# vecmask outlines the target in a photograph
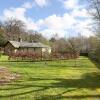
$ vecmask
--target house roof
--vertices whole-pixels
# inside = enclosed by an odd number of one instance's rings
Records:
[[[26,47],[31,48],[35,48],[33,47],[38,48],[49,48],[49,46],[43,44],[43,43],[38,42],[28,43],[30,42],[26,42],[22,41],[24,42],[12,41],[7,41],[10,43],[16,48],[24,47],[28,48]]]

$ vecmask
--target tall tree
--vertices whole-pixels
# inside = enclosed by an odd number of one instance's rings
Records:
[[[88,0],[90,1],[89,4],[90,4],[89,9],[90,7],[89,11],[90,15],[92,15],[94,23],[94,28],[98,37],[100,38],[100,0]]]
[[[12,19],[7,19],[4,24],[4,28],[8,39],[14,40],[14,39],[18,38],[21,33],[22,33],[25,26],[23,22],[20,20],[15,19],[11,18]]]
[[[96,47],[91,49],[95,50],[93,51],[94,53],[93,57],[94,56],[99,62],[100,60],[100,0],[89,0],[90,2],[90,11],[89,9],[91,16],[92,14],[93,20],[95,23],[94,27],[92,28],[95,30],[96,34]]]
[[[3,46],[4,45],[6,41],[5,34],[4,35],[5,32],[3,28],[2,27],[2,23],[0,23],[0,46]]]

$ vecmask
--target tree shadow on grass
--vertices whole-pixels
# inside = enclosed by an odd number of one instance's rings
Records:
[[[38,89],[34,89],[36,90],[32,89],[27,91],[24,91],[20,93],[14,93],[7,95],[0,95],[0,98],[6,98],[15,96],[19,96],[28,94],[38,92],[44,91],[45,93],[45,90],[50,89],[60,88],[64,88],[67,90],[60,93],[61,94],[53,95],[44,95],[36,99],[37,100],[57,100],[67,98],[65,99],[69,98],[70,100],[70,98],[74,99],[89,98],[100,98],[100,94],[88,95],[81,95],[77,96],[79,95],[67,96],[63,96],[63,94],[73,91],[75,91],[75,89],[83,89],[83,88],[91,90],[91,91],[96,89],[99,88],[100,88],[100,73],[93,72],[95,73],[88,73],[83,75],[81,79],[70,79],[54,78],[30,78],[27,80],[22,81],[24,82],[24,84],[19,82],[7,84],[13,87],[10,89],[11,88],[1,89],[4,90],[10,90],[15,89],[17,92],[17,89],[25,89],[34,88],[38,87]],[[34,84],[34,82],[40,82],[38,81],[43,81],[44,83],[45,84]],[[45,81],[50,81],[48,80],[52,80],[55,81],[50,83],[46,84],[45,83]],[[27,82],[31,82],[31,84],[27,84]],[[17,86],[17,88],[13,88],[15,87]],[[72,89],[69,89],[70,88]]]
[[[65,99],[63,100],[67,99],[66,100],[72,99],[71,100],[73,99],[78,100],[82,100],[80,99],[84,100],[82,99],[86,100],[86,98],[89,98],[89,100],[93,99],[99,100],[100,99],[100,95],[96,94],[98,95],[79,95],[67,96],[53,95],[47,95],[42,97],[36,100],[60,100]],[[91,98],[92,99],[90,99],[90,98]]]
[[[100,62],[98,62],[91,60],[95,65],[99,70],[100,68]]]

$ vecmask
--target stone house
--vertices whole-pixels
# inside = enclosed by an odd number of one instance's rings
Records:
[[[17,51],[21,51],[25,52],[23,51],[28,52],[32,52],[45,53],[46,52],[50,54],[51,52],[51,47],[42,43],[38,42],[33,42],[31,43],[23,41],[18,41],[20,42],[16,41],[9,41],[5,44],[4,49],[4,53],[7,55],[9,55],[9,53],[16,53]]]

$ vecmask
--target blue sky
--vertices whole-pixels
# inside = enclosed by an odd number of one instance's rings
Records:
[[[31,30],[35,30],[42,33],[43,35],[47,37],[51,37],[53,35],[57,33],[59,37],[64,37],[64,36],[68,37],[69,35],[74,36],[80,33],[83,35],[88,36],[92,35],[92,33],[87,29],[90,27],[89,25],[91,22],[90,16],[88,14],[86,8],[87,2],[84,0],[2,0],[0,3],[0,20],[2,21],[12,17],[12,18],[16,18],[21,20],[26,24],[27,28],[27,29]]]

